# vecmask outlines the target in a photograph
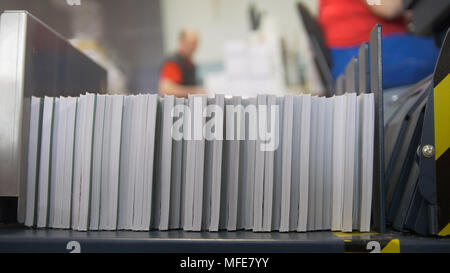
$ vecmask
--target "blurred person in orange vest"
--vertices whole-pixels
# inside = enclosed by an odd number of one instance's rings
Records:
[[[184,29],[180,32],[177,50],[175,54],[167,59],[162,66],[159,79],[159,89],[161,95],[173,95],[177,97],[186,97],[190,94],[201,94],[205,92],[197,85],[196,65],[195,65],[192,60],[197,48],[199,39],[196,31],[189,29]]]

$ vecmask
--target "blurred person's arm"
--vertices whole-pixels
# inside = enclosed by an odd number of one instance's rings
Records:
[[[403,6],[403,0],[379,0],[381,1],[381,5],[375,5],[377,4],[369,5],[370,1],[366,0],[362,0],[375,15],[384,19],[389,20],[394,19],[402,15],[403,15],[404,11]]]
[[[159,85],[159,90],[161,95],[173,95],[177,97],[188,97],[189,94],[203,94],[204,92],[201,88],[193,86],[194,87],[188,86],[184,86],[172,81],[168,79],[161,79]]]

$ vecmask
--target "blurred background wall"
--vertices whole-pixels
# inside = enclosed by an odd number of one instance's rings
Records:
[[[201,64],[221,62],[223,57],[222,47],[225,42],[232,39],[244,39],[250,34],[250,24],[248,16],[248,8],[252,3],[263,12],[269,13],[276,19],[280,33],[287,42],[289,48],[297,48],[301,34],[300,20],[295,3],[302,2],[309,7],[312,12],[317,12],[317,0],[283,0],[279,1],[269,0],[192,0],[188,1],[182,0],[164,0],[161,4],[162,11],[164,47],[164,53],[170,52],[175,48],[179,29],[185,26],[191,26],[200,32],[202,37],[196,60]]]
[[[0,11],[8,9],[25,9],[50,26],[99,63],[107,68],[109,77],[109,88],[112,93],[144,93],[157,91],[159,70],[164,58],[174,52],[180,29],[188,25],[199,31],[201,40],[195,60],[198,66],[201,77],[210,72],[223,69],[223,46],[228,40],[246,39],[250,34],[249,5],[253,3],[263,13],[269,13],[275,20],[277,27],[286,47],[287,53],[292,55],[294,62],[302,58],[298,54],[305,46],[302,40],[304,33],[295,4],[299,2],[305,3],[313,13],[317,13],[317,0],[162,0],[80,0],[81,5],[68,5],[67,0],[0,0]],[[298,79],[298,75],[294,73],[289,81],[295,84]]]
[[[275,19],[279,33],[284,40],[288,54],[293,54],[291,60],[295,60],[299,52],[305,52],[300,38],[305,36],[304,30],[300,23],[299,15],[295,3],[303,2],[313,13],[317,13],[317,0],[284,0],[280,1],[268,0],[192,0],[188,1],[180,0],[165,0],[161,2],[164,53],[169,54],[175,49],[179,30],[184,26],[189,26],[197,30],[201,35],[201,40],[196,58],[201,78],[206,74],[222,69],[224,55],[223,48],[227,41],[245,39],[250,35],[249,7],[252,3],[263,13],[268,13]],[[295,85],[298,75],[290,75],[290,82]]]
[[[95,58],[104,60],[99,63],[104,62],[114,66],[114,74],[123,73],[124,87],[120,87],[121,83],[116,84],[120,89],[124,88],[127,90],[113,90],[117,93],[131,90],[135,92],[157,92],[159,66],[163,59],[163,51],[160,4],[160,0],[81,0],[81,5],[69,6],[65,0],[0,0],[0,11],[11,9],[23,9],[28,11],[68,39],[73,39],[92,55],[99,55]]]

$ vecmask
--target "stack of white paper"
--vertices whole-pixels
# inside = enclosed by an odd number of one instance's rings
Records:
[[[78,98],[32,98],[31,103],[28,151],[27,196],[25,225],[30,226],[80,230],[131,230],[140,231],[182,229],[187,231],[252,230],[256,232],[298,232],[328,230],[349,232],[356,230],[366,232],[370,231],[374,144],[375,106],[373,94],[363,94],[357,97],[355,93],[329,98],[308,95],[276,97],[272,95],[263,95],[253,98],[193,95],[186,99],[169,96],[162,98],[156,95],[119,96],[86,94]]]
[[[55,101],[55,106],[54,133],[52,139],[53,144],[52,157],[51,197],[50,202],[50,211],[49,226],[56,228],[70,228],[70,202],[72,187],[72,174],[74,135],[76,111],[76,98],[62,98]]]
[[[28,149],[28,158],[27,181],[26,211],[25,222],[25,226],[34,226],[36,223],[36,217],[35,213],[36,209],[35,205],[36,203],[36,195],[37,189],[36,187],[38,179],[39,169],[39,162],[38,157],[40,153],[40,146],[41,148],[39,129],[40,125],[40,121],[42,118],[42,100],[33,96],[31,100],[30,123],[30,127]]]
[[[104,230],[115,230],[117,227],[119,194],[119,174],[121,158],[120,156],[121,138],[123,132],[122,121],[123,108],[124,100],[123,96],[107,96],[106,98],[103,136],[102,157],[102,168],[101,187],[100,192],[101,196],[100,201],[100,216],[99,229]]]
[[[40,156],[39,163],[39,171],[37,203],[37,227],[48,227],[48,213],[49,187],[50,174],[51,144],[51,137],[52,133],[53,119],[54,98],[45,97],[44,100],[41,130]],[[28,174],[29,177],[33,174]],[[30,119],[33,120],[33,117]]]

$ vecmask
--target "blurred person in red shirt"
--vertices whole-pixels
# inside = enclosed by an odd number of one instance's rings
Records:
[[[177,50],[175,54],[167,59],[162,66],[160,73],[159,85],[160,95],[174,95],[177,97],[186,97],[190,94],[200,94],[204,93],[202,89],[197,86],[197,82],[196,67],[192,60],[194,54],[197,48],[198,42],[198,34],[193,30],[189,29],[185,29],[180,32]]]
[[[370,33],[376,24],[381,24],[383,33],[383,87],[388,88],[413,84],[432,74],[439,52],[431,38],[413,36],[407,32],[406,23],[407,12],[403,8],[403,0],[319,0],[319,22],[322,28],[326,42],[333,59],[332,74],[335,79],[345,71],[345,67],[352,58],[358,55],[358,49],[362,42],[370,41]]]

